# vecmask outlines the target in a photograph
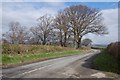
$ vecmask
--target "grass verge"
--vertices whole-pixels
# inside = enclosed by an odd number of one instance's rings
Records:
[[[100,54],[99,53],[93,61],[94,68],[98,69],[99,70],[110,72],[112,72],[120,74],[120,70],[119,67],[120,61],[109,54],[108,53],[106,50],[102,51]]]
[[[44,60],[58,57],[67,56],[78,54],[82,53],[81,52],[80,50],[68,50],[70,51],[56,52],[51,52],[45,53],[41,53],[31,54],[33,53],[29,54],[21,54],[23,55],[19,54],[15,54],[13,55],[3,54],[2,57],[2,66],[5,67],[10,65],[19,64],[23,63],[36,61],[40,60]]]

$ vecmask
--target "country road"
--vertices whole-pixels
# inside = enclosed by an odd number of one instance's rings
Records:
[[[90,53],[77,55],[64,57],[60,58],[53,59],[39,62],[25,65],[16,67],[17,68],[2,69],[3,78],[31,78],[90,78],[94,77],[96,78],[109,77],[106,74],[100,71],[89,68],[90,64],[89,59],[96,54],[97,54],[101,51],[97,50],[92,50]]]

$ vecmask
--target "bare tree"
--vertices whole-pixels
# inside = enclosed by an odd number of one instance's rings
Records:
[[[41,35],[39,30],[38,27],[39,26],[34,26],[36,27],[31,27],[30,30],[32,32],[33,36],[31,40],[29,41],[32,43],[39,44],[41,39]]]
[[[65,46],[67,46],[66,43],[70,36],[69,26],[68,25],[68,21],[67,17],[64,17],[67,15],[63,12],[59,12],[56,17],[55,19],[55,23],[56,29],[60,30],[58,32],[60,33],[58,33],[60,37],[60,42],[61,46],[67,47]]]
[[[48,37],[49,37],[51,32],[53,28],[52,27],[53,20],[52,16],[45,14],[47,15],[41,16],[43,17],[38,18],[38,25],[34,27],[31,28],[31,30],[34,35],[34,36],[38,38],[38,42],[40,42],[41,41],[44,46],[47,42],[48,41]]]
[[[108,33],[107,32],[107,30],[102,21],[103,21],[103,19],[101,15],[102,15],[100,11],[95,9],[90,8],[86,6],[78,5],[74,5],[76,6],[71,6],[65,9],[64,10],[65,13],[67,18],[69,21],[69,26],[71,26],[71,30],[74,36],[74,40],[76,44],[75,44],[77,49],[78,48],[79,48],[81,44],[81,40],[83,36],[89,33],[99,34],[99,35]]]
[[[9,31],[4,34],[3,33],[3,38],[6,39],[9,43],[16,44],[23,44],[26,38],[27,38],[27,34],[26,27],[22,26],[21,26],[19,22],[11,22],[9,25]]]

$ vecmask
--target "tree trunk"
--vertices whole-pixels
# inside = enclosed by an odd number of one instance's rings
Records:
[[[62,37],[63,39],[61,29],[60,30],[60,45],[63,46],[63,44]]]
[[[45,34],[43,40],[42,44],[45,45],[46,43],[46,36]]]
[[[43,40],[42,45],[45,45],[46,43],[46,41],[44,41]]]
[[[76,42],[75,45],[76,45],[75,47],[77,50],[80,46],[80,43],[78,42]]]
[[[67,34],[65,32],[64,37],[64,41],[63,46],[66,47],[68,46],[66,46]]]
[[[77,47],[76,44],[77,46],[76,39],[76,34],[74,29],[74,39],[73,43],[75,48]]]
[[[77,42],[76,40],[76,44],[75,48],[77,49],[81,47],[81,38],[79,38]]]
[[[60,45],[63,47],[63,43],[61,39],[60,41]]]

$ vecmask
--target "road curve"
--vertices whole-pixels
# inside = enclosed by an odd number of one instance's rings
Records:
[[[90,53],[77,55],[70,56],[59,58],[43,61],[35,63],[25,65],[16,67],[17,68],[2,69],[2,72],[3,78],[30,78],[68,78],[73,77],[77,78],[82,77],[82,78],[87,77],[98,77],[100,76],[95,76],[98,74],[103,76],[101,77],[105,77],[106,75],[102,73],[95,70],[93,70],[83,66],[83,65],[87,59],[100,52],[99,50],[92,50]],[[87,71],[88,69],[89,71],[89,72]]]

